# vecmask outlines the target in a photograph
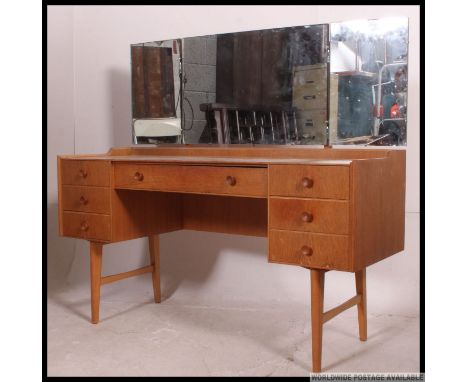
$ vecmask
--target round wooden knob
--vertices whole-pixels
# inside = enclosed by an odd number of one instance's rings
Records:
[[[142,181],[144,179],[144,175],[143,174],[139,172],[135,172],[134,177],[135,180]]]
[[[307,246],[303,245],[305,246],[302,246],[301,251],[302,255],[307,256],[311,256],[313,252],[311,248]]]
[[[82,222],[81,225],[81,231],[87,231],[89,229],[89,225],[85,222]]]
[[[83,196],[81,196],[79,200],[81,204],[85,205],[88,204],[88,199],[87,199]]]
[[[80,169],[79,171],[80,175],[82,178],[86,178],[87,176],[88,175],[86,170]]]
[[[227,176],[226,179],[226,183],[231,186],[234,186],[236,183],[236,178],[232,176]]]
[[[312,222],[313,218],[312,214],[307,212],[303,212],[301,216],[302,217],[302,221],[305,222]]]
[[[309,177],[304,177],[302,180],[302,185],[306,188],[311,188],[313,186],[313,182],[312,179],[308,178]]]

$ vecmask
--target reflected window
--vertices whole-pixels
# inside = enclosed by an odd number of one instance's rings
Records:
[[[384,18],[375,20],[357,20],[331,24],[330,97],[330,127],[332,144],[340,144],[406,145],[407,106],[408,36],[408,18]]]

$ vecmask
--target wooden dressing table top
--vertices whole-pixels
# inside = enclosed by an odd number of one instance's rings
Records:
[[[236,164],[243,165],[264,166],[270,164],[299,164],[322,165],[349,165],[353,160],[376,159],[384,159],[392,152],[406,150],[392,149],[383,149],[327,148],[310,146],[260,145],[184,145],[170,144],[172,145],[150,146],[139,147],[133,146],[129,147],[113,148],[104,154],[62,155],[58,158],[74,160],[99,160],[122,161],[132,161],[170,163]]]
[[[229,157],[215,156],[217,157],[201,156],[186,157],[176,156],[154,155],[81,155],[79,156],[60,156],[64,159],[79,160],[99,160],[122,161],[147,162],[158,163],[172,163],[189,164],[191,163],[216,165],[217,164],[239,165],[246,166],[257,166],[265,167],[269,164],[298,164],[321,165],[349,165],[353,160],[314,159],[284,158],[261,158],[239,157]]]

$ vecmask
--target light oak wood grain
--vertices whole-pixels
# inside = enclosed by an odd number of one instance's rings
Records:
[[[157,303],[161,303],[161,297],[160,274],[160,263],[159,240],[159,235],[151,235],[148,237],[149,245],[150,260],[152,267],[152,277],[154,297],[154,301]]]
[[[349,236],[345,235],[339,235],[319,234],[269,229],[269,262],[273,262],[296,265],[301,265],[309,268],[332,269],[346,271],[350,271],[349,242]],[[306,255],[302,252],[304,246],[311,249],[311,255]]]
[[[62,189],[63,197],[62,209],[66,211],[87,212],[106,214],[110,214],[110,192],[109,188],[105,187],[81,186],[68,186],[64,185]]]
[[[59,233],[62,237],[63,236],[65,235],[63,229],[63,207],[62,188],[63,190],[62,181],[63,176],[62,171],[62,162],[63,162],[59,157],[57,160],[57,171],[58,203],[58,221]]]
[[[349,167],[345,166],[315,166],[293,165],[271,165],[269,168],[270,195],[332,199],[349,199]],[[303,184],[305,178],[311,181],[311,185],[308,187]]]
[[[141,238],[156,234],[170,232],[182,229],[182,203],[180,194],[170,193],[152,192],[137,190],[111,190],[111,208],[112,242],[116,242],[138,238]]]
[[[313,232],[318,233],[349,234],[349,204],[347,201],[288,198],[270,197],[270,202],[269,219],[270,217],[269,227],[273,229]]]
[[[91,291],[91,322],[96,325],[99,321],[100,294],[101,278],[102,258],[103,244],[101,243],[90,241],[90,269]]]
[[[359,329],[359,336],[361,341],[367,341],[367,305],[366,282],[366,270],[365,268],[355,273],[355,277],[356,289],[357,294],[361,296],[360,300],[357,304],[358,317]]]
[[[63,230],[64,236],[79,238],[96,241],[111,241],[111,220],[109,215],[73,212],[65,211],[62,218]]]
[[[183,156],[155,155],[143,155],[127,156],[123,155],[101,156],[90,155],[88,156],[79,157],[65,156],[66,160],[82,160],[105,161],[132,163],[144,163],[172,165],[198,165],[221,166],[258,167],[266,167],[270,164],[291,164],[340,166],[349,166],[352,160],[345,159],[289,158],[278,158],[232,157],[192,156],[187,157]]]
[[[86,160],[62,160],[61,169],[61,174],[62,184],[67,185],[98,186],[110,186],[110,161]]]
[[[323,323],[325,323],[344,311],[360,303],[362,299],[362,295],[356,295],[338,306],[332,309],[331,309],[323,314]]]
[[[115,188],[121,188],[142,189],[171,192],[192,193],[222,195],[230,195],[252,197],[267,197],[267,168],[228,167],[222,166],[195,166],[171,165],[114,163],[114,170]]]
[[[112,148],[105,154],[99,154],[103,157],[122,156],[149,155],[158,156],[181,156],[188,157],[199,156],[222,157],[268,158],[332,159],[351,159],[374,158],[385,158],[390,151],[397,151],[394,149],[378,149],[334,148],[329,152],[323,149],[323,146],[306,146],[266,145],[214,145],[160,145],[157,147],[124,147]]]
[[[366,300],[366,274],[365,269],[355,273],[356,281],[356,288],[357,294],[343,303],[323,313],[324,303],[324,296],[325,274],[328,270],[310,269],[311,285],[311,313],[312,335],[312,371],[316,373],[321,372],[322,350],[323,325],[330,320],[351,307],[357,304],[358,310],[359,333],[361,341],[367,340],[367,323]]]
[[[183,203],[183,228],[193,230],[236,234],[263,237],[267,236],[267,199],[245,198],[223,196],[191,195],[187,194],[182,197]]]
[[[353,271],[357,271],[403,250],[404,246],[404,230],[405,224],[404,220],[405,202],[405,151],[396,150],[389,153],[388,157],[384,160],[369,159],[364,161],[354,161],[351,167],[352,175],[351,187],[352,193],[350,211],[351,220]]]
[[[324,289],[325,277],[323,270],[312,269],[310,270],[311,282],[311,316],[312,338],[312,371],[316,373],[321,372],[322,350],[323,320]]]
[[[109,275],[101,278],[101,285],[103,285],[121,280],[151,272],[153,272],[154,268],[152,264],[148,266],[142,267],[137,269],[112,275]]]

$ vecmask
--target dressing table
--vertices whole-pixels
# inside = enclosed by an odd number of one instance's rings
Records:
[[[404,250],[405,172],[406,151],[398,149],[356,149],[270,145],[164,145],[152,147],[131,147],[115,148],[101,155],[64,155],[58,157],[59,227],[62,236],[84,239],[90,242],[91,275],[91,322],[97,324],[99,320],[100,289],[102,285],[145,273],[152,273],[155,303],[161,303],[159,248],[159,234],[185,229],[265,237],[268,241],[268,262],[301,266],[311,274],[312,370],[320,373],[323,324],[350,307],[357,305],[360,341],[367,340],[366,303],[366,267]],[[102,276],[102,251],[104,245],[148,236],[150,252],[150,266],[115,275]],[[332,270],[355,273],[356,295],[327,313],[323,311],[325,273]]]

